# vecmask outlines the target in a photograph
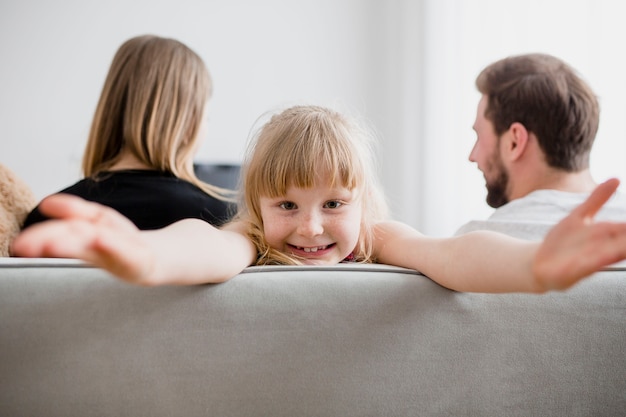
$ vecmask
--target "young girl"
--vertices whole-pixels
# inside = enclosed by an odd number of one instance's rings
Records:
[[[194,174],[193,161],[202,137],[206,134],[206,105],[211,95],[212,85],[209,73],[202,59],[192,50],[177,40],[148,35],[131,38],[122,44],[113,59],[96,109],[82,163],[85,179],[61,191],[109,206],[126,216],[140,229],[159,229],[184,218],[199,218],[216,225],[223,224],[230,216],[227,191],[201,181]],[[36,207],[26,219],[24,227],[47,220]]]
[[[541,244],[518,240],[491,232],[474,232],[460,237],[437,239],[425,237],[407,225],[386,220],[386,207],[375,177],[372,155],[367,134],[342,115],[325,108],[298,105],[272,117],[251,144],[243,165],[243,200],[237,218],[220,230],[198,220],[183,220],[161,230],[140,232],[129,222],[109,208],[68,196],[53,196],[42,203],[42,210],[58,219],[26,230],[13,243],[14,254],[22,256],[76,257],[106,269],[126,281],[144,285],[215,283],[230,279],[247,266],[257,264],[335,264],[341,262],[376,262],[416,269],[447,288],[462,291],[493,292],[537,292],[566,288],[599,269],[626,257],[626,223],[591,223],[592,217],[618,186],[618,180],[611,180],[599,186],[586,202],[555,227]]]

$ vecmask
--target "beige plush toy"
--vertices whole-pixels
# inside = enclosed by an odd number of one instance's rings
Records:
[[[18,234],[25,219],[28,214],[36,205],[36,199],[30,188],[14,173],[4,165],[0,164],[0,257],[5,257],[10,256],[9,250],[12,239]]]

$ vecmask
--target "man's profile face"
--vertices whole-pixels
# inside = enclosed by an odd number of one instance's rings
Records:
[[[478,104],[476,119],[473,126],[474,131],[476,132],[477,138],[468,160],[476,163],[479,170],[482,171],[486,182],[487,194],[486,200],[489,206],[497,208],[509,202],[507,191],[509,180],[508,172],[502,161],[499,147],[500,143],[499,138],[495,132],[492,122],[485,118],[485,110],[487,106],[487,98],[484,94]]]

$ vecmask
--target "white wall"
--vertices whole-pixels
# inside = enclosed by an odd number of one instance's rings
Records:
[[[210,133],[197,159],[214,162],[238,161],[254,121],[264,112],[287,105],[305,103],[327,105],[361,115],[372,123],[380,135],[383,182],[395,216],[434,236],[446,236],[471,218],[485,218],[491,211],[484,202],[485,192],[481,173],[466,160],[475,137],[471,129],[478,99],[473,80],[483,66],[510,54],[540,51],[559,55],[578,69],[600,95],[602,110],[600,131],[592,157],[592,172],[598,181],[613,175],[626,180],[626,143],[621,123],[626,111],[626,67],[621,49],[626,38],[623,2],[608,0],[317,0],[113,0],[107,2],[88,0],[3,0],[0,4],[0,122],[4,136],[0,140],[0,160],[28,182],[40,198],[76,181],[91,119],[111,59],[122,41],[147,32],[179,39],[201,54],[214,78],[215,90],[211,104]]]
[[[0,124],[3,130],[0,152],[0,159],[31,185],[38,197],[42,197],[74,182],[80,177],[80,162],[92,115],[112,57],[121,43],[135,35],[151,33],[180,39],[203,57],[214,80],[214,95],[210,105],[210,133],[198,156],[199,160],[217,162],[239,161],[250,130],[260,114],[286,105],[308,103],[327,105],[371,118],[385,107],[384,67],[377,51],[387,49],[380,41],[386,18],[380,1],[341,0],[292,1],[288,0],[135,0],[87,1],[5,0],[0,5]]]
[[[424,112],[422,128],[424,180],[419,192],[424,206],[417,221],[422,231],[430,235],[447,236],[468,220],[485,218],[493,211],[484,203],[485,193],[483,175],[467,159],[475,138],[472,128],[476,105],[480,97],[474,86],[475,78],[483,67],[505,56],[533,52],[544,52],[558,56],[576,68],[599,96],[601,108],[600,127],[591,157],[591,172],[597,182],[615,176],[626,182],[626,137],[622,123],[626,115],[626,61],[623,49],[626,38],[626,3],[612,0],[496,0],[427,0],[423,11],[424,21]]]

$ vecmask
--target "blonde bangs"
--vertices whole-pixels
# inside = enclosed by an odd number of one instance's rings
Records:
[[[287,123],[283,126],[280,120],[272,119],[260,134],[253,152],[254,156],[248,163],[245,176],[246,188],[256,190],[256,194],[274,198],[285,195],[288,187],[310,188],[316,185],[322,176],[330,181],[330,186],[339,186],[354,190],[362,182],[364,170],[358,152],[354,152],[353,140],[348,129],[336,120],[329,120],[333,115],[321,110],[319,113],[303,113],[297,123]]]

